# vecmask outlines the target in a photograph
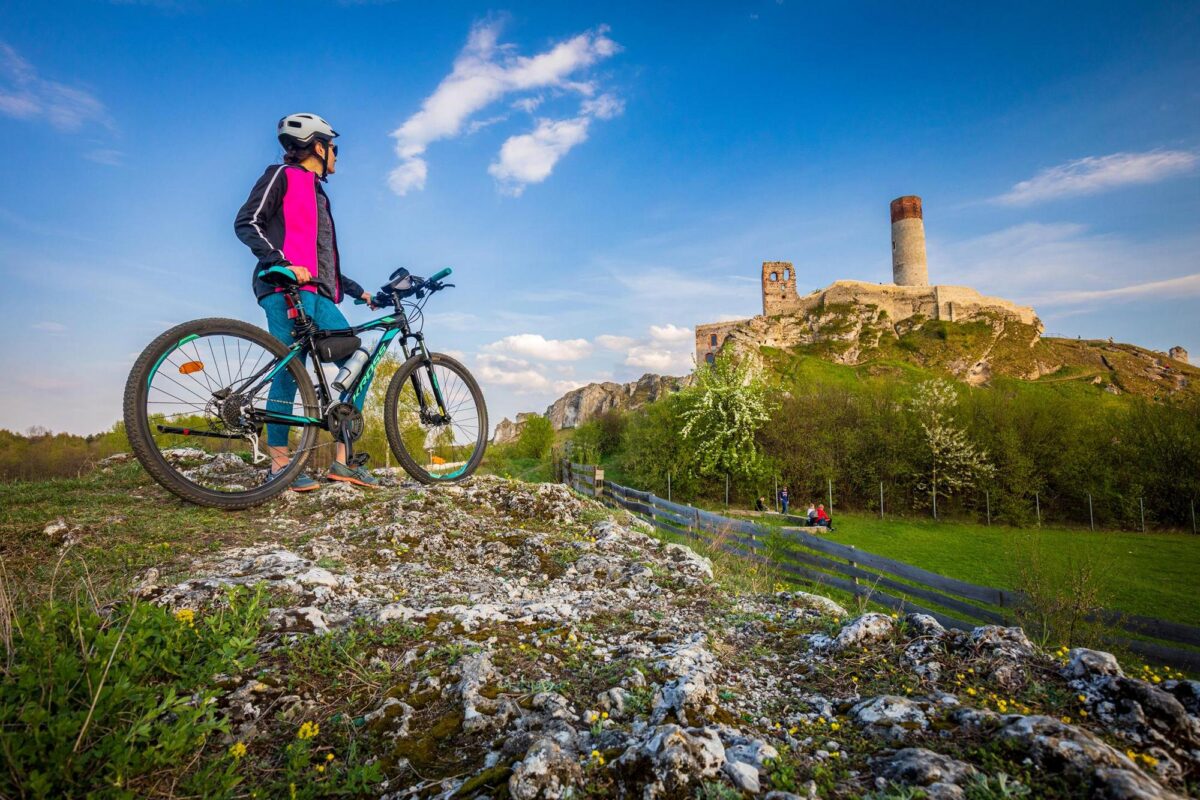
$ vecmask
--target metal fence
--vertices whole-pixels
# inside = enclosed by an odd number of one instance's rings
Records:
[[[806,520],[790,515],[785,519],[798,525],[774,528],[723,516],[604,480],[604,471],[593,465],[576,464],[565,459],[556,463],[557,478],[582,494],[636,514],[665,533],[700,541],[718,550],[768,566],[804,583],[831,586],[903,613],[912,612],[930,614],[946,627],[969,630],[979,623],[1008,625],[1016,621],[1016,609],[1028,601],[1021,592],[969,583],[820,537],[800,527]],[[1112,627],[1147,638],[1110,637],[1109,641],[1147,658],[1182,669],[1200,672],[1200,651],[1184,647],[1200,647],[1200,627],[1105,609],[1095,616]],[[787,545],[784,549],[770,547],[772,535],[780,536]],[[924,601],[939,607],[935,609],[916,602]]]

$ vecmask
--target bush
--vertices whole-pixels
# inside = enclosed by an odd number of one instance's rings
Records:
[[[514,456],[521,458],[528,458],[543,459],[548,456],[554,440],[554,431],[549,419],[541,416],[535,416],[526,419],[514,448]]]

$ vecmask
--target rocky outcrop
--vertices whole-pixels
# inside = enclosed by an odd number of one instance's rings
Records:
[[[507,418],[503,418],[496,426],[492,440],[492,444],[502,444],[516,441],[519,437],[527,420],[534,417],[541,416],[536,412],[521,412],[516,415],[515,421],[511,421]]]
[[[609,411],[626,411],[636,409],[667,394],[679,391],[689,382],[689,378],[665,376],[647,373],[636,381],[624,384],[609,382],[590,384],[568,392],[549,406],[545,414],[556,430],[574,428]]]
[[[1079,649],[1061,657],[1047,654],[1016,628],[945,629],[930,616],[865,613],[852,617],[836,602],[805,592],[735,593],[722,585],[722,566],[679,544],[664,543],[642,521],[608,510],[560,486],[477,477],[461,485],[401,484],[365,495],[340,485],[307,495],[287,494],[269,507],[260,541],[230,545],[133,578],[137,596],[175,610],[191,609],[198,624],[219,609],[231,587],[257,588],[270,608],[256,666],[239,675],[220,676],[217,703],[230,725],[221,747],[244,741],[252,753],[293,738],[301,720],[319,720],[322,730],[352,730],[356,747],[378,760],[387,782],[369,790],[385,798],[510,796],[515,798],[752,796],[765,798],[903,796],[907,786],[942,800],[984,796],[1178,798],[1200,775],[1200,685],[1174,675],[1131,678],[1112,655]],[[326,655],[348,652],[365,643],[331,683]],[[1003,794],[1021,780],[1029,792]],[[72,529],[64,519],[48,535]]]

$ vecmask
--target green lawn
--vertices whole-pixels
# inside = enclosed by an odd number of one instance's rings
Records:
[[[1004,588],[1018,588],[1018,558],[1033,544],[1045,559],[1065,573],[1073,562],[1090,555],[1098,565],[1108,594],[1104,601],[1106,607],[1121,611],[1200,625],[1200,537],[1187,534],[1100,532],[1050,528],[1022,529],[957,522],[910,519],[881,519],[871,514],[838,513],[830,540],[973,583]]]

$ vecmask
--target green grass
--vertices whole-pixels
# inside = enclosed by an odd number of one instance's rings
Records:
[[[1200,604],[1196,604],[1196,576],[1200,571],[1200,538],[1189,534],[1101,532],[1058,528],[1020,529],[944,520],[880,518],[870,514],[837,513],[834,532],[826,535],[830,540],[976,584],[1015,589],[1019,582],[1017,551],[1032,538],[1037,542],[1048,563],[1066,573],[1070,559],[1086,550],[1103,565],[1106,606],[1120,611],[1200,625]]]

